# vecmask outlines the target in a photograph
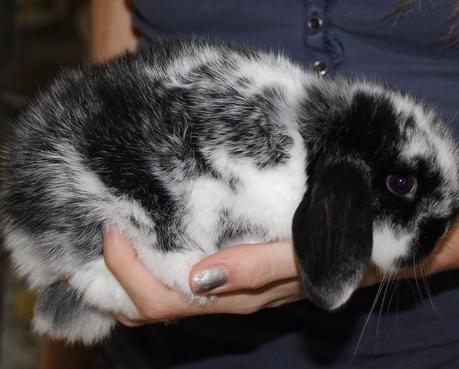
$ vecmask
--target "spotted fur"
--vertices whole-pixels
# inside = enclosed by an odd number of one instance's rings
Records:
[[[151,49],[124,56],[100,66],[80,69],[61,76],[22,116],[13,139],[3,153],[1,193],[1,219],[5,244],[19,273],[26,277],[31,287],[40,294],[34,322],[37,331],[72,341],[95,342],[107,336],[115,321],[106,312],[118,312],[134,319],[139,316],[135,306],[104,265],[101,245],[104,231],[113,224],[130,237],[141,260],[161,282],[193,299],[188,283],[190,269],[196,262],[221,248],[238,243],[293,239],[306,288],[314,302],[327,309],[336,309],[348,299],[372,261],[384,271],[392,271],[428,255],[458,210],[458,173],[457,150],[444,125],[434,113],[415,99],[388,88],[363,81],[323,80],[279,55],[203,40],[182,40],[158,43]],[[395,196],[384,187],[386,175],[407,173],[419,178],[419,190],[412,202]]]

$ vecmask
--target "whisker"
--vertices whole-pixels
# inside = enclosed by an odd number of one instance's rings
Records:
[[[395,339],[398,344],[399,338],[398,330],[399,324],[399,317],[398,313],[399,309],[399,301],[400,295],[398,292],[401,285],[401,281],[398,279],[396,280],[395,293]]]
[[[388,304],[386,312],[387,313],[389,312],[392,301],[394,296],[398,291],[399,283],[398,279],[395,278],[395,273],[392,273],[391,276],[392,279],[391,282],[393,285],[392,291]]]
[[[390,281],[389,280],[389,275],[387,275],[385,274],[381,283],[384,284],[384,292],[382,298],[381,305],[380,303],[380,308],[377,320],[375,334],[375,342],[379,334],[379,328],[381,316],[385,301],[386,296]]]
[[[434,304],[431,293],[430,288],[427,277],[428,273],[428,269],[425,265],[421,264],[422,273],[422,277],[423,285],[427,295],[433,312],[437,312],[436,306]]]
[[[356,344],[356,346],[353,352],[352,358],[351,359],[351,364],[356,355],[368,323],[375,308],[381,292],[382,290],[382,282],[379,286],[378,290],[375,297],[365,322],[360,335]],[[385,277],[386,276],[383,276],[383,281]]]
[[[414,253],[413,255],[413,264],[414,276],[414,280],[416,287],[418,293],[421,300],[424,298],[420,287],[419,284],[417,272],[417,265],[414,260]]]

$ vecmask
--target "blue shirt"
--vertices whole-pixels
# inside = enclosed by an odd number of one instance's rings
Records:
[[[345,308],[333,314],[320,311],[306,301],[248,316],[222,316],[189,318],[167,326],[157,325],[119,332],[107,350],[120,366],[124,359],[126,367],[191,368],[225,369],[230,368],[406,368],[426,369],[437,368],[459,368],[459,272],[448,272],[428,278],[429,292],[425,282],[410,280],[399,282],[397,289],[382,287],[379,294],[379,303],[372,307],[379,286],[359,290]],[[419,96],[435,106],[459,140],[459,49],[449,46],[445,36],[453,23],[448,17],[454,0],[416,1],[406,12],[386,17],[398,5],[398,0],[336,0],[332,1],[314,0],[135,0],[134,24],[144,33],[139,46],[146,47],[156,39],[191,34],[247,43],[256,47],[281,51],[299,63],[323,73],[325,78],[341,75],[378,80]]]
[[[409,10],[394,16],[388,16],[400,0],[336,0],[332,1],[316,0],[171,0],[134,0],[136,11],[133,24],[143,33],[139,47],[146,47],[156,39],[181,35],[194,35],[214,37],[230,41],[241,42],[260,48],[281,51],[306,67],[312,67],[315,62],[324,62],[328,68],[327,76],[341,75],[378,80],[423,98],[437,108],[445,120],[450,122],[456,137],[459,137],[459,43],[453,48],[446,35],[455,22],[449,16],[455,0],[415,1]],[[322,26],[315,30],[309,29],[308,22],[313,16],[322,20]]]

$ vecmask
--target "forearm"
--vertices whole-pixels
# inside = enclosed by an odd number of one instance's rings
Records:
[[[131,6],[129,0],[91,0],[91,60],[96,63],[99,63],[128,51],[136,50],[137,45],[137,37],[131,21]]]

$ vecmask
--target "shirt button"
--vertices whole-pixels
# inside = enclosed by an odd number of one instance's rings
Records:
[[[327,63],[323,61],[318,60],[313,63],[313,70],[321,76],[325,76],[327,74],[329,67]]]
[[[308,21],[308,28],[311,33],[314,33],[319,32],[322,27],[323,23],[323,19],[317,16],[311,16]]]

